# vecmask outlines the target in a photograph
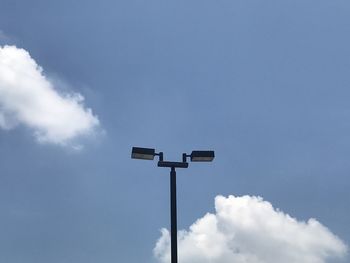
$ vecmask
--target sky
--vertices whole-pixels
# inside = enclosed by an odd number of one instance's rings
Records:
[[[350,47],[350,2],[345,0],[215,0],[168,1],[164,0],[92,1],[0,0],[0,263],[62,263],[169,262],[169,170],[156,167],[156,162],[132,160],[130,156],[132,146],[148,147],[163,151],[167,160],[181,160],[182,153],[194,150],[216,150],[214,163],[190,163],[189,169],[178,170],[178,204],[179,262],[226,263],[297,263],[349,263],[348,246],[350,239],[349,179],[350,163]]]

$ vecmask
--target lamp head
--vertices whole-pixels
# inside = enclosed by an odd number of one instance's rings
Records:
[[[148,148],[134,147],[133,146],[132,151],[131,158],[135,159],[150,160],[154,160],[155,153],[155,149]]]
[[[213,161],[213,160],[215,156],[214,151],[192,151],[191,156],[190,154],[191,162],[209,162]]]

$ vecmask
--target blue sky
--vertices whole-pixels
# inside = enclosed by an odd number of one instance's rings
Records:
[[[350,136],[350,73],[350,2],[343,0],[327,1],[323,0],[263,1],[252,0],[186,1],[135,0],[123,1],[38,1],[0,0],[0,43],[24,48],[42,69],[45,75],[54,82],[56,90],[80,93],[85,97],[84,105],[99,119],[99,131],[93,137],[82,139],[83,150],[76,151],[68,146],[38,142],[31,127],[22,124],[10,130],[0,129],[0,211],[0,263],[65,263],[156,262],[152,250],[161,234],[159,230],[169,225],[169,179],[167,170],[156,168],[156,163],[130,160],[131,146],[153,147],[164,152],[169,159],[180,159],[182,153],[198,149],[212,149],[216,151],[216,160],[211,164],[190,164],[190,169],[178,171],[178,229],[186,229],[208,212],[214,213],[214,198],[218,195],[261,196],[275,207],[300,220],[315,218],[346,243],[350,242],[349,176]]]

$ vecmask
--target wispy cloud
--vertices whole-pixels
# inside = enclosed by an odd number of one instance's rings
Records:
[[[1,30],[0,31],[0,42],[2,40],[6,40],[8,38],[6,34]]]
[[[179,261],[183,263],[278,263],[325,263],[328,259],[340,257],[346,255],[347,247],[343,242],[315,219],[310,219],[306,222],[299,221],[276,209],[268,202],[259,197],[249,196],[238,197],[230,196],[226,198],[218,195],[215,200],[216,214],[208,213],[193,224],[188,231],[179,231]],[[166,229],[162,229],[162,234],[155,247],[153,252],[160,262],[170,262],[170,244],[169,233]]]
[[[13,43],[14,39],[7,34],[5,32],[0,29],[0,45]]]
[[[41,143],[48,143],[60,145],[73,145],[72,142],[79,137],[93,134],[95,130],[99,125],[98,117],[92,113],[91,109],[85,107],[83,103],[84,99],[82,95],[78,93],[64,94],[58,92],[53,83],[48,80],[45,76],[42,69],[35,61],[26,50],[18,48],[15,46],[0,46],[0,127],[4,129],[12,129],[18,125],[24,125],[33,131],[37,141]]]

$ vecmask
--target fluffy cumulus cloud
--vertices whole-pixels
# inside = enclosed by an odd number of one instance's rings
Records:
[[[179,250],[179,262],[186,263],[299,263],[324,263],[330,260],[345,256],[347,248],[343,242],[315,219],[310,219],[306,222],[299,221],[280,211],[273,208],[271,204],[259,197],[249,196],[238,197],[232,196],[227,197],[219,196],[215,199],[216,214],[208,213],[193,224],[188,231],[180,231],[178,244]],[[166,229],[162,229],[162,234],[154,249],[154,253],[160,262],[170,262],[170,244],[169,233]]]
[[[14,46],[0,46],[0,127],[4,129],[11,129],[19,125],[24,125],[32,130],[38,142],[65,145],[69,145],[74,140],[79,137],[93,134],[95,130],[99,125],[99,121],[89,108],[85,108],[83,104],[83,97],[79,94],[65,94],[59,93],[52,83],[44,76],[42,68],[34,61],[26,50],[18,48]]]

